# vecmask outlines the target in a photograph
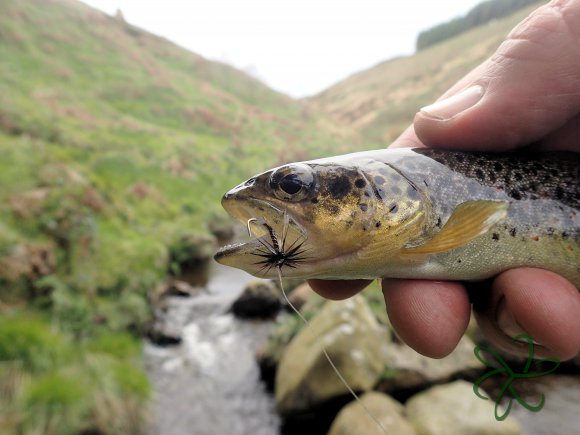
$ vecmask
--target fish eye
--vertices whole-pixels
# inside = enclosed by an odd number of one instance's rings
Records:
[[[303,187],[302,183],[299,178],[296,174],[289,174],[284,177],[279,183],[279,188],[289,195],[293,195],[299,192]]]
[[[314,180],[311,168],[307,165],[303,164],[293,164],[293,165],[280,168],[275,170],[270,177],[270,186],[273,190],[274,194],[280,199],[285,200],[299,201],[305,197],[313,186]]]

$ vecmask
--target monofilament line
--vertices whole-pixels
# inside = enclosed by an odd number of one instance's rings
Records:
[[[277,267],[277,271],[279,280],[280,288],[286,302],[305,324],[310,334],[315,338],[327,360],[337,376],[352,396],[363,408],[365,412],[379,427],[384,434],[388,435],[388,432],[379,419],[369,410],[350,386],[346,380],[342,375],[332,360],[327,351],[320,338],[310,327],[310,323],[289,300],[284,288],[282,278],[281,267]]]

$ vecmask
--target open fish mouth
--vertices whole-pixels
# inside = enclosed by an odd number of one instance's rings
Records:
[[[306,232],[290,215],[287,211],[281,210],[267,202],[252,198],[244,198],[240,200],[231,199],[224,197],[222,204],[228,213],[247,227],[250,240],[246,242],[231,244],[220,248],[214,258],[218,263],[242,269],[251,274],[262,277],[275,277],[277,273],[276,269],[289,268],[297,268],[301,262],[306,260],[304,244],[306,240]]]

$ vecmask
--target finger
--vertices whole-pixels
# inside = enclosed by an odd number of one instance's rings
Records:
[[[580,1],[553,1],[534,12],[511,32],[492,57],[469,74],[444,95],[443,99],[422,109],[416,116],[414,124],[416,135],[424,143],[430,146],[479,150],[505,150],[528,144],[538,140],[564,125],[578,114],[580,106],[580,21]],[[576,142],[565,146],[580,150],[580,143]]]
[[[554,357],[564,360],[575,357],[580,351],[580,294],[574,285],[559,275],[541,269],[529,268],[519,268],[507,271],[499,275],[493,283],[491,301],[495,308],[491,320],[504,336],[513,337],[523,332],[527,334],[540,345],[541,355]],[[484,327],[483,332],[494,344],[497,338],[493,332]],[[500,348],[505,346],[498,342]],[[527,354],[527,346],[523,347]]]
[[[373,281],[365,280],[318,280],[315,279],[307,281],[312,289],[321,296],[327,299],[334,300],[342,300],[353,296],[369,285]]]
[[[410,346],[423,355],[434,358],[441,358],[449,354],[456,346],[466,329],[470,315],[470,304],[465,290],[460,283],[419,280],[406,280],[384,279],[383,284],[383,291],[390,321],[400,337]]]
[[[549,150],[569,150],[580,151],[580,113],[567,122],[564,126],[548,135],[537,144],[536,149]]]
[[[426,146],[418,138],[415,132],[413,125],[410,125],[388,148],[422,148]]]

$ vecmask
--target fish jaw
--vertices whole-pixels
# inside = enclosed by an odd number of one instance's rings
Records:
[[[289,270],[295,269],[307,258],[303,255],[303,247],[307,239],[305,230],[287,210],[282,210],[268,202],[247,195],[243,189],[236,187],[223,196],[222,205],[231,216],[248,227],[248,231],[252,239],[246,242],[227,245],[219,249],[214,258],[218,263],[241,269],[253,275],[263,278],[273,278],[277,276],[277,268],[287,266]],[[286,277],[292,273],[285,273]]]

